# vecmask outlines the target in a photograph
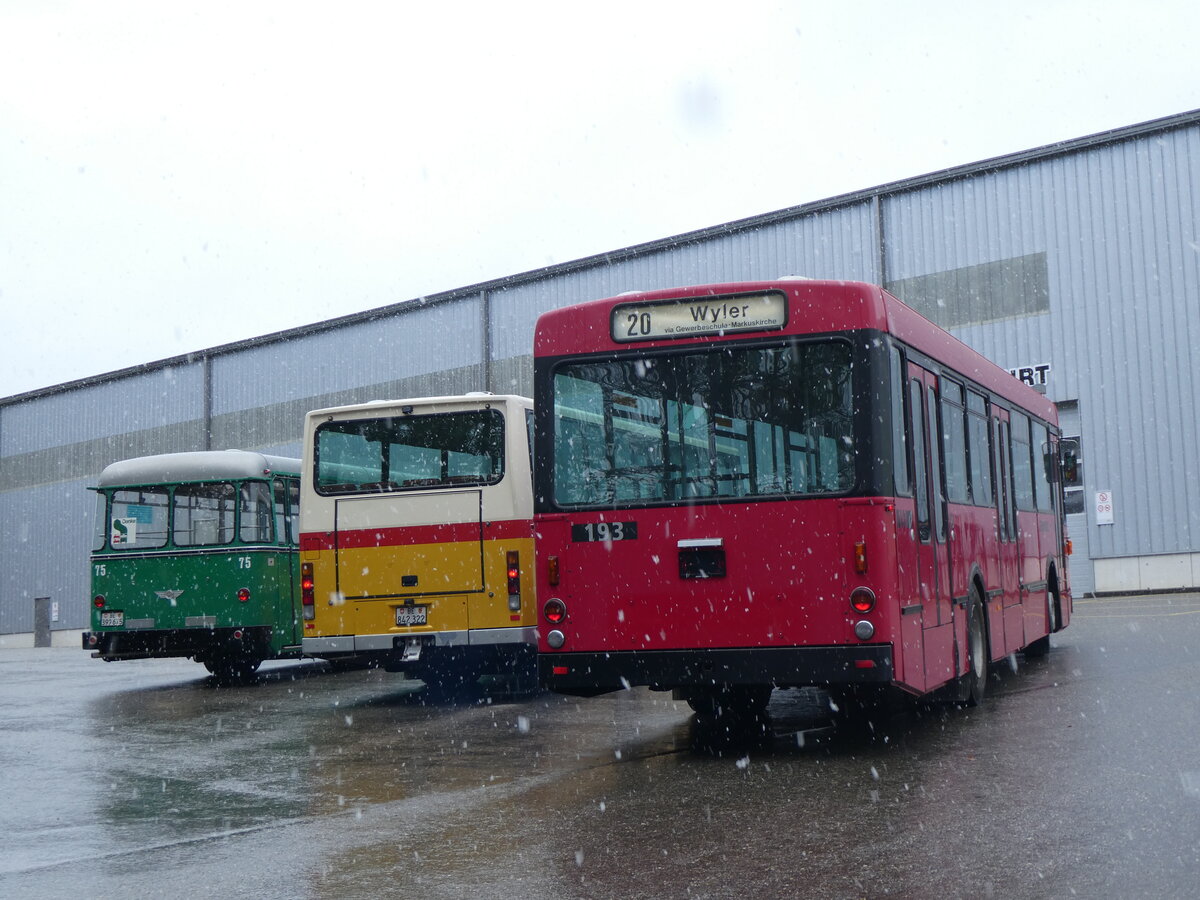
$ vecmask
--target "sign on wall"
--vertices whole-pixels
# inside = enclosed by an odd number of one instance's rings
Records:
[[[1110,525],[1114,524],[1114,510],[1113,495],[1111,490],[1096,491],[1094,507],[1096,522],[1097,525]]]

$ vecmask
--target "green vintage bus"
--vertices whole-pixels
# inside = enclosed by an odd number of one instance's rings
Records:
[[[301,655],[301,627],[298,603],[298,513],[300,460],[238,450],[162,454],[119,461],[104,468],[94,489],[99,497],[91,558],[91,631],[83,633],[82,647],[105,661],[182,656],[196,660],[222,681],[248,681],[264,659],[297,658]]]

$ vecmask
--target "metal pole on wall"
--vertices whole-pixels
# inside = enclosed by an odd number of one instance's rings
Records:
[[[491,318],[492,314],[491,293],[487,290],[481,290],[480,295],[482,326],[482,345],[481,350],[483,374],[483,390],[488,391],[493,390],[492,381],[492,327]]]

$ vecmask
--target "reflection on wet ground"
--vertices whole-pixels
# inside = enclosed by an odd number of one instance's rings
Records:
[[[255,686],[217,686],[192,664],[166,661],[105,664],[59,651],[0,652],[0,753],[5,789],[0,895],[38,898],[70,895],[86,883],[125,897],[162,896],[165,885],[203,886],[203,893],[269,897],[474,896],[535,898],[814,896],[1188,896],[1200,878],[1200,749],[1200,704],[1191,686],[1200,674],[1200,597],[1166,602],[1084,603],[1047,658],[997,666],[988,699],[980,708],[906,704],[853,716],[816,690],[776,691],[761,720],[707,721],[667,695],[639,689],[586,700],[543,694],[528,698],[429,695],[416,683],[376,670],[332,672],[322,663],[267,665]]]

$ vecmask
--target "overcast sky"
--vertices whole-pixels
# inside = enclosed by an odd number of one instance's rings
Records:
[[[925,2],[728,2],[485,3],[67,2],[0,0],[0,397],[318,321],[979,160],[1200,108],[1200,3],[1081,0],[1021,3]]]

